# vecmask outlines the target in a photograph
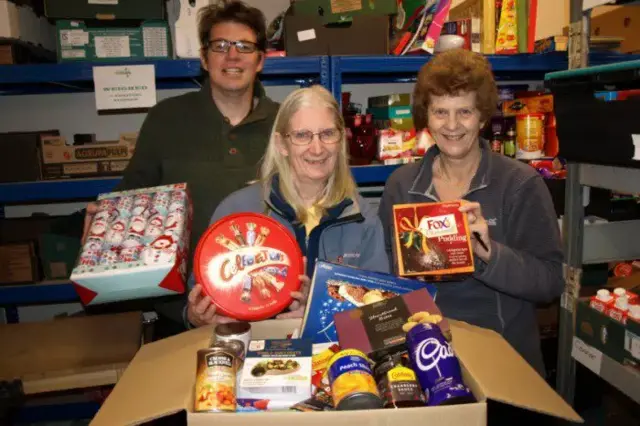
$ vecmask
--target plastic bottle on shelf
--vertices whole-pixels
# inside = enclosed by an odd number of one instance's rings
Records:
[[[630,305],[629,307],[628,314],[628,318],[630,318],[636,321],[640,322],[640,305]]]
[[[629,307],[628,301],[628,297],[625,295],[617,298],[615,302],[615,307],[620,310],[623,311],[628,311]]]
[[[603,302],[607,303],[607,302],[611,301],[612,297],[613,297],[608,289],[601,289],[599,290],[598,290],[596,295],[597,299],[602,301]]]
[[[618,287],[619,288],[615,288],[613,292],[615,297],[619,297],[626,296],[627,294],[626,290],[624,288]]]
[[[506,138],[504,140],[503,145],[503,149],[504,155],[509,156],[507,157],[515,158],[516,150],[516,144],[515,131],[513,127],[510,127],[506,134]]]

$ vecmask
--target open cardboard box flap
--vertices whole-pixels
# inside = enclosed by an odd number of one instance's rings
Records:
[[[197,350],[208,347],[213,333],[212,327],[204,327],[143,346],[129,366],[120,380],[91,423],[96,426],[128,425],[142,423],[184,410],[190,411],[195,379]],[[456,321],[451,321],[455,351],[463,364],[476,380],[487,398],[577,422],[583,421],[511,347],[504,339],[495,332]],[[278,320],[252,323],[253,338],[282,338],[300,326],[299,320]],[[330,421],[325,415],[353,416],[352,421],[357,422],[358,412],[303,413],[312,423],[320,425]],[[235,416],[225,416],[225,424],[239,424],[247,422],[243,415]],[[404,410],[424,410],[420,408]],[[457,407],[441,407],[454,409]],[[369,415],[376,414],[372,410]]]
[[[576,422],[584,421],[509,344],[504,338],[494,331],[478,327],[462,322],[452,321],[453,345],[456,354],[469,372],[476,380],[481,389],[488,399],[531,410]]]

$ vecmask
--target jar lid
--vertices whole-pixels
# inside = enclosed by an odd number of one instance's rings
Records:
[[[202,285],[205,294],[209,296],[220,314],[243,321],[259,321],[275,316],[289,306],[293,300],[290,294],[300,289],[299,275],[303,273],[303,260],[301,251],[293,235],[280,223],[265,215],[254,213],[237,213],[225,217],[210,226],[200,239],[194,257],[194,274],[197,282]]]
[[[251,326],[249,322],[231,322],[233,323],[219,324],[215,327],[215,335],[224,337],[228,336],[245,334],[251,330]]]

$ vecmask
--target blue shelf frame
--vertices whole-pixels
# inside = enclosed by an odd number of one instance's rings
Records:
[[[415,78],[421,67],[428,62],[431,56],[336,56],[331,58],[331,89],[336,99],[341,100],[342,84],[361,84],[387,82],[415,82]],[[541,54],[497,55],[489,55],[488,59],[498,79],[543,80],[546,73],[568,69],[568,60],[566,52],[554,52]],[[631,55],[612,53],[590,53],[590,64],[600,65],[632,60],[640,59],[640,55]]]
[[[195,88],[204,76],[199,60],[193,59],[170,60],[162,60],[121,62],[73,62],[48,64],[0,65],[0,94],[11,95],[93,91],[93,67],[114,65],[125,66],[130,65],[151,64],[155,66],[156,80],[158,89],[180,88]],[[308,57],[270,57],[265,60],[265,65],[260,77],[266,85],[284,85],[295,84],[304,86],[316,83],[330,89],[330,61],[328,56],[310,56]]]
[[[0,184],[0,205],[54,202],[94,199],[100,193],[110,192],[120,180],[119,176],[112,178],[78,179],[9,183]],[[384,183],[389,176],[398,166],[373,165],[371,166],[355,166],[351,168],[354,178],[359,185],[379,184]]]

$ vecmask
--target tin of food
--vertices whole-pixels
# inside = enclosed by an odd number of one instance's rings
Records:
[[[299,290],[300,286],[299,275],[303,273],[303,260],[301,251],[294,237],[285,227],[275,220],[257,213],[240,213],[227,216],[210,226],[199,241],[194,258],[194,273],[197,281],[216,306],[220,314],[244,321],[258,321],[272,317],[286,309],[292,302],[291,292]]]
[[[241,349],[238,354],[240,361],[240,366],[243,364],[251,337],[251,325],[247,322],[232,322],[225,324],[219,324],[215,327],[214,336],[215,341],[220,342],[236,342],[235,344],[240,345]]]
[[[237,362],[233,350],[224,344],[221,343],[211,348],[199,350],[197,354],[197,373],[195,389],[195,393],[194,412],[236,412],[236,396]]]
[[[417,380],[416,374],[409,366],[410,362],[407,355],[402,353],[385,355],[375,366],[374,373],[380,395],[384,403],[384,408],[394,408],[417,407],[426,406],[426,398]]]
[[[334,355],[328,365],[327,372],[329,378],[334,406],[337,410],[362,410],[382,408],[383,404],[378,392],[371,368],[371,362],[362,351],[352,349],[348,349],[339,352]]]
[[[414,324],[408,331],[406,341],[413,369],[424,392],[429,406],[445,405],[466,403],[476,401],[463,381],[459,362],[449,342],[443,335],[438,325],[423,322]]]

